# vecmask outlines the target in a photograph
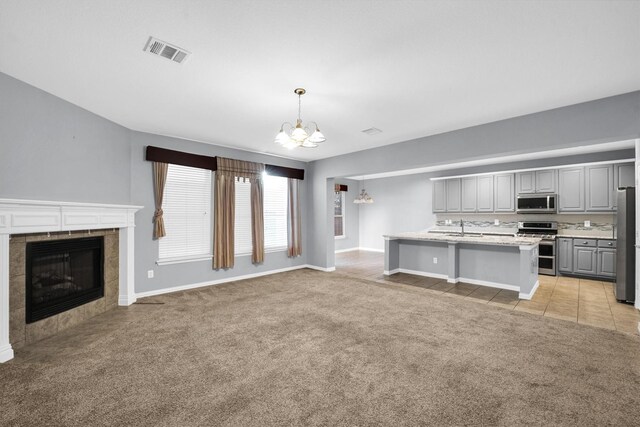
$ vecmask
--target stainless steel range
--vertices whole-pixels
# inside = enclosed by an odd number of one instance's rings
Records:
[[[524,221],[518,223],[518,231],[517,235],[521,237],[537,237],[542,239],[539,245],[539,249],[538,270],[539,274],[556,276],[556,244],[555,240],[557,233],[557,222],[553,221]]]

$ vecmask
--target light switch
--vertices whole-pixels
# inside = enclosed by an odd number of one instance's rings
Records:
[[[154,278],[154,270],[148,270],[148,277],[149,279]]]
[[[585,220],[584,223],[584,227],[586,227],[590,228],[591,226],[590,220]]]
[[[500,223],[499,219],[495,219],[494,221],[494,225],[498,226]]]

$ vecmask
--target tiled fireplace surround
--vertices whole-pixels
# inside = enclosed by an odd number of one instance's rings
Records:
[[[119,305],[127,306],[135,302],[134,281],[134,239],[135,213],[140,206],[0,199],[0,364],[13,358],[13,349],[53,334]],[[87,237],[87,236],[104,236],[104,273],[105,292],[104,297],[48,318],[26,325],[25,318],[25,250],[27,242]]]
[[[107,230],[42,233],[11,236],[9,248],[10,255],[9,300],[9,337],[10,343],[15,350],[26,344],[45,338],[103,312],[118,307],[118,266],[119,262],[118,237],[118,229]],[[25,268],[26,260],[25,256],[27,243],[33,242],[64,240],[103,236],[104,242],[104,297],[30,324],[26,324],[25,317]]]

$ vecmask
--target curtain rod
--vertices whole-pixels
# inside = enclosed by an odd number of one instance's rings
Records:
[[[216,156],[211,156],[201,155],[151,146],[146,146],[146,160],[151,161],[174,164],[216,171],[217,167]],[[267,164],[265,164],[265,170],[269,175],[296,179],[300,180],[304,180],[304,169],[299,169]]]

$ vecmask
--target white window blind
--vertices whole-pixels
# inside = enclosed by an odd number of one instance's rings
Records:
[[[159,240],[159,260],[176,260],[210,256],[212,243],[211,226],[211,171],[192,167],[169,164],[163,199],[163,216],[167,235]]]
[[[243,255],[250,254],[252,250],[251,217],[250,194],[250,181],[236,178],[235,191],[235,214],[234,237],[235,249],[234,251],[236,255]]]
[[[264,223],[265,249],[285,249],[287,246],[287,208],[288,187],[287,178],[270,176],[266,175],[264,179]]]
[[[287,245],[287,179],[283,177],[276,177],[265,175],[263,179],[264,199],[264,228],[265,250],[285,249]],[[251,220],[250,189],[250,183],[241,179],[236,181],[235,187],[236,191],[235,222],[234,233],[235,237],[235,255],[241,255],[251,254],[252,249]]]
[[[345,217],[344,213],[345,203],[345,192],[337,191],[334,196],[334,237],[345,237]]]

